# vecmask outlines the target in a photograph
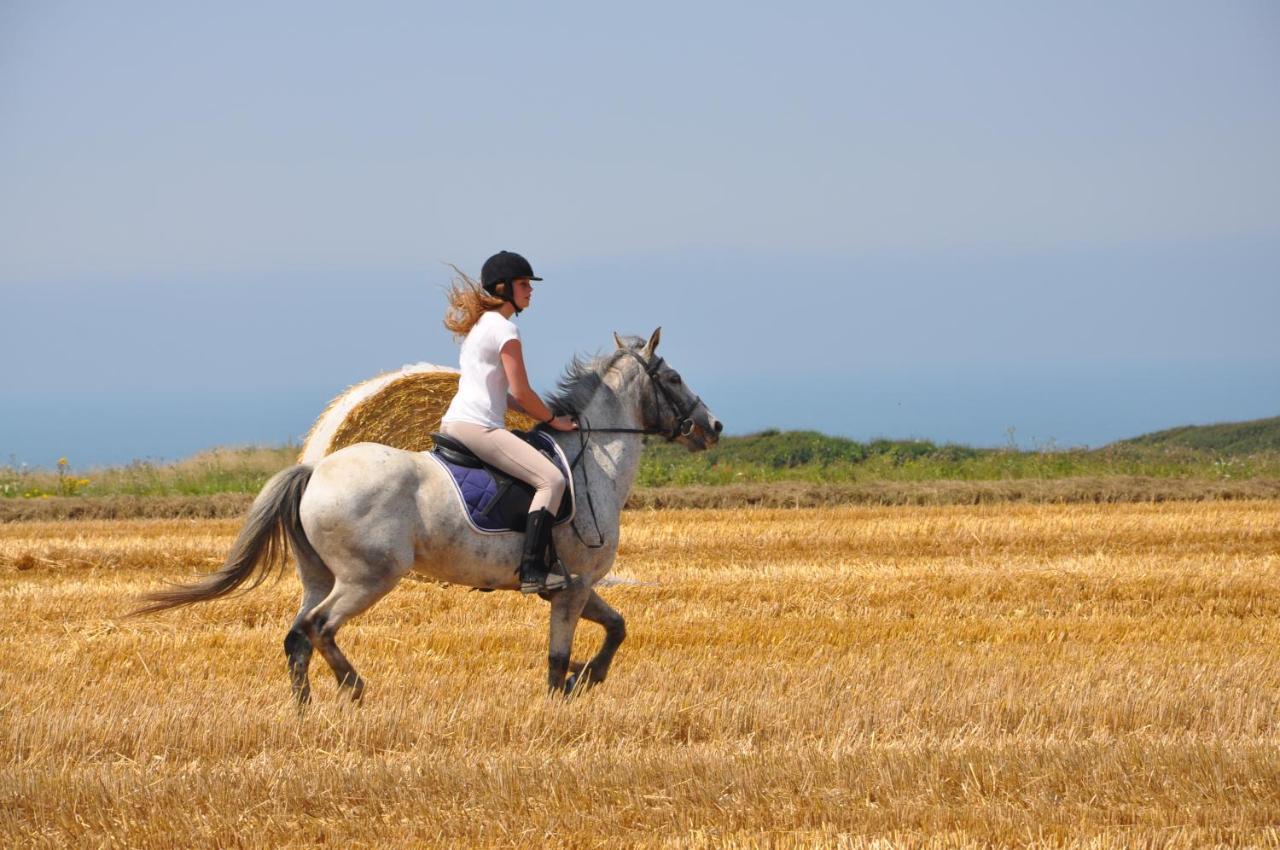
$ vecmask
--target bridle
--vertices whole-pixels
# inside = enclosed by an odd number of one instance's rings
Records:
[[[650,380],[650,384],[654,389],[654,411],[661,415],[661,406],[658,402],[659,397],[667,403],[676,415],[675,425],[669,430],[656,427],[635,428],[613,427],[594,427],[580,414],[569,414],[578,421],[580,451],[570,464],[569,473],[570,477],[585,455],[590,433],[630,433],[648,435],[662,435],[670,442],[681,436],[690,436],[696,426],[691,415],[703,401],[695,394],[687,404],[682,404],[658,378],[658,374],[664,365],[664,360],[659,356],[648,362],[639,354],[629,348],[621,351],[636,360]],[[570,525],[581,544],[590,549],[598,549],[605,545],[595,513],[585,466],[583,470],[586,497],[599,543],[589,544],[578,530],[576,520]]]
[[[579,414],[569,414],[579,420],[579,431],[605,433],[637,433],[647,435],[662,435],[669,441],[673,441],[680,436],[690,436],[696,425],[691,415],[703,401],[695,394],[686,404],[682,404],[675,396],[658,378],[658,374],[665,364],[663,358],[657,357],[647,362],[640,354],[630,349],[623,349],[622,353],[636,360],[650,380],[650,385],[654,390],[655,401],[654,408],[656,412],[661,413],[661,405],[656,402],[659,396],[666,401],[676,416],[675,425],[669,430],[655,427],[637,428],[607,427],[593,427]]]

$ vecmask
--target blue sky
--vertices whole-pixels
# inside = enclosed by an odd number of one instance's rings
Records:
[[[6,355],[0,373],[0,457],[47,466],[64,454],[80,465],[178,457],[211,445],[297,439],[329,398],[351,383],[410,361],[456,363],[456,347],[439,323],[449,260],[474,271],[496,249],[520,250],[545,278],[522,322],[534,387],[547,388],[571,354],[605,347],[613,330],[646,334],[661,323],[667,356],[736,434],[771,426],[1000,445],[1011,427],[1022,444],[1094,445],[1159,427],[1280,414],[1280,8],[1271,3],[659,4],[613,9],[601,4],[99,4],[10,1],[0,7],[0,303]]]

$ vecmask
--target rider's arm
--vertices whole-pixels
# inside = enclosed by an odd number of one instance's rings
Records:
[[[508,380],[510,398],[514,399],[521,410],[540,422],[548,423],[560,430],[570,430],[574,427],[568,417],[553,417],[550,410],[530,387],[524,363],[521,342],[517,339],[510,339],[499,349],[504,371]]]

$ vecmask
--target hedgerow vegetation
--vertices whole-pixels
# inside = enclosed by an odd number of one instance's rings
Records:
[[[808,431],[769,431],[725,438],[712,450],[696,454],[659,438],[648,438],[636,484],[641,488],[794,482],[847,485],[881,482],[1008,481],[1127,477],[1221,482],[1280,478],[1280,419],[1276,418],[1252,422],[1178,429],[1143,436],[1097,449],[1062,449],[1051,445],[1027,451],[1014,445],[991,449],[918,440],[877,439],[865,442]],[[255,494],[272,474],[296,461],[298,446],[217,448],[172,464],[138,461],[122,467],[78,470],[63,458],[55,470],[33,470],[11,463],[0,468],[0,496],[22,498],[69,496],[202,496],[227,493]]]
[[[881,481],[986,481],[1124,476],[1225,480],[1280,476],[1280,449],[1244,454],[1158,442],[1113,444],[1100,449],[1060,449],[1051,446],[1031,451],[1015,448],[981,449],[955,444],[938,444],[923,440],[877,440],[861,442],[810,431],[789,432],[767,431],[755,435],[727,438],[710,451],[693,455],[680,446],[659,441],[648,444],[637,483],[642,486],[701,485],[795,481],[818,483],[861,483]]]

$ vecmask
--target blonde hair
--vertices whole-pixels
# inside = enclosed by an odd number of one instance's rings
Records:
[[[502,298],[492,295],[484,290],[481,285],[456,267],[450,264],[456,274],[446,294],[449,304],[449,308],[443,321],[444,326],[460,341],[464,338],[479,320],[484,312],[501,307],[505,302]],[[505,291],[506,283],[499,283],[496,288],[500,291]]]

